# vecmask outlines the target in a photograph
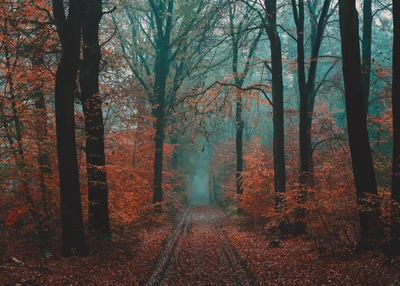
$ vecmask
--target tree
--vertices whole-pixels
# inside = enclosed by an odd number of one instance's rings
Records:
[[[276,204],[277,209],[281,208],[283,196],[286,190],[286,174],[285,165],[284,142],[284,116],[283,93],[282,55],[280,38],[277,29],[277,5],[276,0],[264,0],[265,10],[266,31],[269,39],[271,52],[271,67],[268,67],[272,75],[272,88],[273,110],[273,144],[274,162],[275,182]]]
[[[239,57],[240,43],[245,34],[243,25],[251,10],[246,11],[243,18],[239,23],[237,27],[235,27],[235,14],[237,14],[235,5],[231,5],[229,8],[230,32],[232,43],[232,69],[234,80],[234,86],[237,88],[236,93],[236,113],[235,115],[236,127],[236,193],[239,195],[243,194],[243,183],[242,174],[244,169],[243,150],[243,133],[245,124],[242,113],[243,109],[242,87],[250,69],[250,65],[262,33],[262,29],[259,29],[258,33],[252,43],[245,61],[245,65],[242,72],[239,72],[238,66],[239,64]],[[238,212],[241,212],[240,207]]]
[[[261,4],[260,4],[263,10],[262,12],[251,5],[251,1],[241,1],[258,13],[262,24],[261,28],[265,28],[269,40],[271,55],[271,62],[269,65],[268,61],[264,61],[264,65],[271,73],[272,79],[273,129],[273,147],[275,192],[276,198],[276,206],[277,210],[281,210],[286,188],[286,171],[284,147],[284,109],[283,94],[284,90],[283,81],[283,76],[282,51],[281,42],[277,28],[277,0],[266,0]]]
[[[83,16],[83,1],[79,0],[74,0],[68,1],[68,15],[66,16],[63,0],[53,0],[53,14],[61,46],[61,58],[57,68],[55,88],[55,103],[57,140],[58,162],[60,182],[61,208],[62,234],[62,256],[70,256],[74,254],[85,255],[88,253],[83,221],[79,177],[75,136],[74,99],[78,69],[79,69],[80,59],[81,29]]]
[[[99,41],[99,24],[103,14],[101,0],[88,0],[86,4],[84,18],[82,27],[83,49],[83,59],[80,67],[79,76],[81,94],[81,98],[85,120],[86,144],[86,158],[88,181],[89,219],[89,227],[94,230],[99,231],[101,234],[110,235],[110,228],[108,208],[108,188],[105,169],[104,132],[104,127],[102,111],[102,100],[99,93],[99,79],[101,52]]]
[[[400,2],[393,0],[394,37],[393,46],[393,68],[392,91],[393,133],[393,147],[392,170],[392,184],[391,199],[392,199],[390,243],[390,253],[393,255],[400,255],[400,51],[399,53],[400,45]]]
[[[307,191],[314,186],[313,171],[312,148],[311,127],[312,129],[312,117],[316,93],[315,88],[315,83],[317,72],[318,58],[324,32],[329,15],[328,13],[331,1],[327,0],[323,1],[323,6],[319,14],[319,20],[316,11],[317,2],[312,3],[308,2],[308,6],[311,13],[312,21],[311,25],[312,29],[311,44],[311,56],[308,65],[308,74],[306,77],[305,52],[304,33],[305,5],[303,0],[292,0],[292,7],[297,33],[296,44],[297,42],[297,62],[300,100],[300,116],[299,131],[300,153],[300,172],[299,181],[301,188],[300,200],[303,204]],[[301,206],[298,211],[298,217],[301,219],[305,217],[305,210]]]
[[[364,0],[363,3],[364,4],[363,9],[363,27],[362,50],[362,74],[363,88],[365,104],[366,111],[366,115],[368,115],[368,106],[369,102],[371,67],[372,57],[371,59],[372,53],[372,22],[373,18],[372,11],[372,0]]]
[[[359,39],[358,22],[358,14],[356,8],[355,0],[339,0],[339,12],[343,71],[345,91],[345,98],[349,141],[354,178],[358,202],[360,209],[360,228],[361,234],[357,249],[362,250],[374,249],[378,241],[382,238],[383,230],[380,218],[380,213],[374,169],[370,147],[366,119],[366,113],[365,109],[360,57],[360,48],[359,41],[354,41],[354,39]]]

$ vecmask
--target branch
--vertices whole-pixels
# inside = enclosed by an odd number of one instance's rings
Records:
[[[52,16],[50,11],[44,8],[40,7],[36,5],[35,7],[37,8],[35,9],[39,9],[38,10],[46,12],[46,13],[49,18],[51,22],[51,23],[55,23],[54,18]]]
[[[334,140],[340,140],[345,141],[349,140],[347,138],[335,137],[329,137],[331,138],[327,138],[315,143],[312,149],[312,153],[313,153],[316,147],[321,144],[327,141]]]
[[[288,35],[295,41],[297,42],[297,38],[291,34],[282,26],[281,25],[277,25],[277,27],[279,27]]]
[[[106,44],[111,41],[114,36],[115,36],[117,32],[117,28],[116,27],[113,33],[110,37],[109,39],[108,39],[104,42],[100,44],[100,47],[104,46]]]
[[[259,86],[265,86],[260,84],[247,87],[243,87],[236,84],[224,83],[222,83],[218,81],[217,81],[210,87],[210,89],[213,85],[218,84],[222,86],[231,86],[243,91],[257,90],[263,93],[263,94],[272,107],[273,107],[273,103],[270,99],[267,94],[261,87],[256,87]]]
[[[392,3],[389,4],[384,6],[378,9],[373,13],[372,12],[372,17],[374,17],[378,12],[388,9],[389,11],[389,7],[393,5]]]
[[[318,91],[322,85],[325,81],[328,75],[331,71],[336,65],[338,62],[337,60],[328,70],[325,74],[321,81],[317,87],[315,91],[315,94],[319,93],[318,92]]]
[[[114,6],[111,10],[103,12],[102,15],[110,14],[114,12],[115,10],[116,12],[117,6]]]
[[[272,73],[272,69],[270,65],[269,65],[267,61],[263,61],[265,67]]]

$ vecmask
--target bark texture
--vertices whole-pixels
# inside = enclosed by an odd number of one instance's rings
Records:
[[[105,169],[104,132],[104,127],[102,111],[102,100],[99,94],[99,79],[101,52],[98,35],[99,31],[99,24],[102,17],[102,0],[88,0],[86,3],[85,15],[82,28],[83,46],[83,60],[80,68],[80,72],[79,76],[81,92],[81,98],[85,120],[86,144],[86,158],[88,181],[89,221],[89,228],[102,234],[110,235],[110,228],[108,206],[108,188]]]

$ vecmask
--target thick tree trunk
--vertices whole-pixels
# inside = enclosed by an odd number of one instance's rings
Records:
[[[68,18],[65,20],[64,2],[57,0],[53,0],[53,8],[55,20],[62,47],[61,60],[58,67],[56,75],[55,96],[56,126],[58,159],[60,183],[61,207],[62,233],[62,256],[81,255],[86,255],[88,251],[84,230],[81,201],[75,134],[74,102],[74,98],[77,76],[79,65],[82,12],[82,2],[78,0],[70,0],[69,5]]]
[[[155,70],[156,71],[153,104],[152,114],[156,121],[155,124],[155,139],[154,137],[155,145],[154,172],[154,183],[153,204],[157,204],[163,202],[163,191],[162,187],[163,179],[163,151],[165,131],[165,104],[166,84],[166,80],[168,71],[167,66],[167,51],[162,43],[160,43],[160,49]],[[156,211],[161,211],[161,205],[156,205]]]
[[[80,78],[81,97],[85,121],[86,143],[86,158],[88,181],[89,219],[89,227],[93,230],[106,235],[110,235],[110,228],[108,206],[108,188],[105,169],[104,132],[104,127],[102,111],[102,101],[99,92],[99,68],[101,56],[98,35],[99,25],[102,15],[102,0],[88,0],[86,3],[86,11],[82,29],[83,37],[83,60],[80,69]]]
[[[267,12],[266,16],[268,24],[266,28],[270,43],[271,55],[272,83],[273,113],[273,143],[275,182],[276,204],[277,211],[281,209],[284,195],[286,188],[286,176],[284,150],[284,116],[283,93],[282,62],[281,47],[281,42],[276,27],[276,0],[266,0],[265,5]]]
[[[354,41],[354,39],[359,39],[358,24],[358,16],[355,4],[355,0],[340,0],[339,5],[340,27],[341,36],[343,73],[344,77],[346,109],[349,140],[354,177],[359,207],[360,205],[360,224],[361,238],[358,246],[359,250],[375,249],[377,242],[383,237],[383,230],[380,218],[380,211],[373,162],[369,142],[366,120],[366,114],[364,106],[364,96],[362,82],[359,41]]]
[[[78,66],[72,66],[62,59],[57,71],[56,78],[55,101],[56,117],[57,145],[60,181],[61,205],[62,231],[62,256],[70,256],[76,251],[77,254],[87,254],[87,249],[85,236],[83,228],[83,222],[78,169],[75,136],[74,103],[74,95],[77,71]]]
[[[393,160],[392,189],[391,197],[392,201],[390,243],[390,251],[391,255],[400,256],[400,2],[393,0],[394,37],[393,48],[393,72],[392,95],[393,125]]]

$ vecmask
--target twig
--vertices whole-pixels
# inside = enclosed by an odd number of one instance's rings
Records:
[[[114,6],[111,10],[103,12],[102,15],[110,14],[114,12],[117,8],[117,6]]]

